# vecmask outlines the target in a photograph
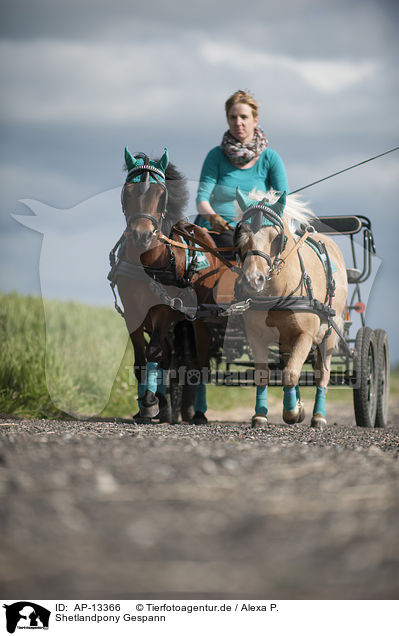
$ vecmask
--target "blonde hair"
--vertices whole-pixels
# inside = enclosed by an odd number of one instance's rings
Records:
[[[258,104],[254,98],[248,91],[239,90],[229,97],[225,103],[225,109],[227,118],[228,114],[232,106],[238,103],[246,104],[251,108],[253,116],[256,119],[258,116]]]

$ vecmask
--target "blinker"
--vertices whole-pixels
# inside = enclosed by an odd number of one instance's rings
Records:
[[[252,216],[250,226],[251,224],[251,229],[253,233],[257,233],[260,229],[262,227],[263,221],[263,213],[261,210],[257,210]]]

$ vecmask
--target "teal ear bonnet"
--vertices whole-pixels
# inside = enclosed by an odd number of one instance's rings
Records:
[[[130,177],[129,174],[132,170],[141,166],[147,165],[143,157],[134,157],[129,151],[127,147],[125,147],[124,154],[126,164],[128,172],[127,181],[129,183],[139,183],[142,179],[142,172],[138,171]],[[164,148],[164,153],[159,161],[149,160],[149,165],[157,170],[157,177],[162,179],[162,174],[165,182],[165,172],[169,162],[168,148]],[[157,179],[150,173],[149,174],[150,182],[157,183]]]

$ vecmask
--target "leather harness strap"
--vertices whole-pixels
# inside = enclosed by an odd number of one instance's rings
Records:
[[[313,227],[311,231],[308,225],[308,229],[306,229],[304,233],[291,249],[287,255],[285,257],[281,256],[282,266],[281,264],[281,268],[293,254],[300,249],[300,248],[308,237],[310,235],[313,233]]]
[[[159,237],[161,240],[171,244],[182,249],[188,249],[196,251],[206,251],[212,254],[218,258],[221,262],[234,271],[241,271],[232,263],[227,259],[219,252],[219,248],[216,249],[211,247],[205,242],[198,238],[193,236],[187,232],[178,228],[174,227],[173,231],[187,240],[195,243],[200,246],[200,248],[193,246],[186,246],[164,236]],[[234,248],[228,248],[230,252]]]

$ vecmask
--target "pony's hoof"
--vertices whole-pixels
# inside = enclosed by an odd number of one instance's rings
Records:
[[[297,419],[297,423],[300,423],[304,421],[305,417],[306,414],[305,409],[303,402],[299,401],[301,402],[298,402],[299,413]]]
[[[140,416],[140,411],[136,412],[138,413],[133,414],[133,421],[136,423],[141,423],[142,418]]]
[[[147,390],[141,400],[140,417],[144,419],[150,419],[156,417],[159,413],[159,401],[155,394],[148,390]]]
[[[208,421],[204,413],[200,412],[201,411],[196,411],[193,417],[190,422],[190,424],[195,425],[205,425],[209,422]]]
[[[256,414],[252,417],[251,422],[251,428],[258,428],[263,426],[267,426],[268,422],[267,417],[268,416],[260,414]]]
[[[146,424],[150,424],[151,422],[151,418],[145,417],[140,414],[140,411],[133,415],[133,421],[134,423],[139,425]]]
[[[158,404],[148,407],[142,406],[140,410],[139,417],[139,418],[143,420],[147,420],[155,418],[159,413],[159,408]]]
[[[320,414],[316,413],[316,414],[312,416],[311,423],[311,427],[314,428],[319,429],[319,430],[323,428],[327,425],[327,421],[325,417]]]
[[[283,419],[285,423],[290,424],[295,424],[298,422],[298,418],[300,413],[300,410],[297,405],[294,411],[288,411],[284,409],[283,410]]]

